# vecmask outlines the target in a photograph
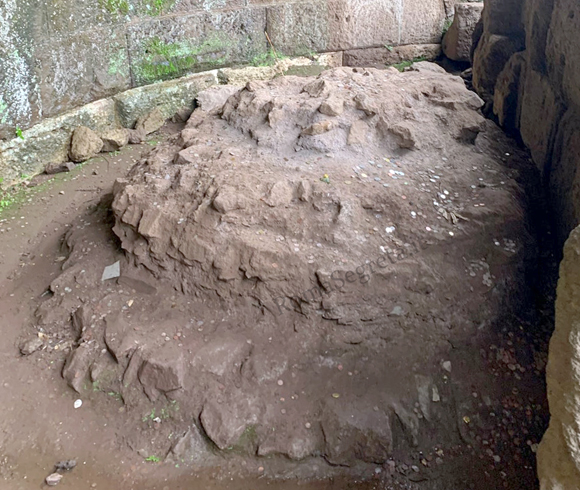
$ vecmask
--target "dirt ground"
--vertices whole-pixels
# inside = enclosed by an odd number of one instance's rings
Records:
[[[296,320],[302,312],[290,311],[272,326],[263,326],[258,314],[236,331],[218,324],[254,307],[263,291],[247,295],[243,281],[232,305],[201,267],[196,277],[205,277],[204,289],[217,291],[218,298],[204,297],[195,283],[183,286],[184,277],[164,259],[139,267],[138,250],[124,242],[127,230],[119,232],[122,189],[116,188],[117,237],[112,230],[115,219],[111,212],[113,186],[138,161],[143,162],[128,175],[135,187],[140,185],[146,160],[152,168],[174,151],[182,127],[169,124],[147,145],[130,146],[115,155],[95,158],[75,171],[28,188],[18,203],[0,214],[0,306],[2,335],[0,339],[0,488],[23,489],[40,487],[56,462],[75,458],[78,466],[65,474],[59,488],[119,488],[150,489],[231,488],[250,489],[271,488],[514,489],[536,488],[534,451],[547,424],[544,371],[552,314],[550,309],[554,270],[537,180],[526,154],[489,125],[470,151],[450,151],[436,170],[443,182],[462,183],[459,169],[473,165],[481,153],[497,164],[471,176],[480,192],[460,228],[450,228],[466,237],[451,253],[440,245],[432,259],[452,270],[457,257],[472,255],[494,264],[490,248],[501,240],[502,256],[489,275],[499,287],[485,289],[480,316],[470,309],[468,295],[480,294],[458,282],[439,295],[437,288],[428,300],[450,310],[460,303],[476,328],[459,327],[443,341],[445,352],[425,347],[440,342],[410,325],[405,343],[393,341],[400,354],[367,346],[380,327],[354,338],[348,327],[360,320],[338,321],[338,329],[318,337],[328,319],[309,319],[310,330]],[[97,376],[75,392],[62,377],[64,365],[79,345],[100,339],[97,329],[80,343],[63,311],[76,311],[57,297],[71,285],[84,305],[104,305],[101,313],[118,308],[136,335],[131,340],[156,337],[156,345],[191,348],[240,335],[271,357],[300,356],[309,349],[293,351],[290,339],[298,338],[300,345],[316,344],[321,354],[311,364],[296,365],[286,374],[273,375],[255,392],[276,410],[259,414],[282,432],[282,442],[258,431],[256,439],[230,451],[228,435],[219,431],[227,422],[203,420],[208,401],[163,394],[164,379],[148,382],[142,374],[138,392]],[[380,421],[381,394],[400,391],[404,402],[408,380],[422,380],[425,367],[417,363],[422,351],[429,367],[427,403],[422,389],[409,411],[393,409],[400,423],[392,423],[392,449],[384,457],[374,434],[363,439],[353,462],[339,437],[337,452],[328,449],[328,428],[324,434],[326,449],[313,449],[307,458],[294,457],[287,440],[321,417],[324,433],[325,408],[311,407],[309,401],[326,397],[352,409],[351,393],[365,402],[369,420]],[[203,459],[186,462],[171,451],[186,426],[194,427],[200,412],[205,431],[222,451],[210,450]],[[237,405],[236,393],[247,380],[218,373],[194,379],[216,396],[217,404]],[[79,280],[80,275],[99,274],[118,259],[132,281],[93,288],[93,279]],[[23,358],[19,345],[40,335],[43,349]],[[422,158],[397,157],[406,172],[422,170]],[[109,335],[107,349],[119,359],[124,348]],[[356,264],[368,254],[352,250],[345,256]],[[299,171],[317,181],[321,172],[306,166]],[[514,253],[506,228],[522,239]],[[510,183],[504,194],[493,193],[501,178]],[[480,281],[485,265],[465,269]],[[407,189],[404,201],[421,202],[422,197]],[[276,279],[271,299],[287,291]],[[222,210],[240,212],[241,206],[223,201]],[[159,196],[148,195],[139,205],[157,204]],[[180,322],[185,317],[196,320],[189,331]],[[340,426],[350,441],[361,436]],[[271,333],[289,328],[283,335],[272,340]],[[154,257],[155,234],[147,242]],[[329,178],[347,182],[336,170]],[[392,317],[403,315],[388,305]],[[265,198],[275,200],[271,187]],[[178,276],[180,288],[170,287]],[[434,403],[428,415],[424,405]],[[421,419],[420,431],[412,424]],[[294,422],[283,426],[285,416]],[[259,169],[258,156],[251,164]],[[257,231],[266,225],[254,222]],[[241,348],[234,342],[231,352]]]

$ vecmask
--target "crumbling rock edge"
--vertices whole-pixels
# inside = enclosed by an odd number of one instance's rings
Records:
[[[417,63],[412,71],[337,68],[314,78],[283,77],[267,82],[250,82],[243,88],[223,87],[202,94],[203,106],[195,110],[183,131],[151,152],[114,186],[114,230],[124,251],[119,281],[101,283],[102,267],[119,258],[109,245],[89,257],[79,231],[73,229],[65,240],[71,252],[61,275],[50,285],[54,296],[38,308],[38,323],[46,332],[67,330],[74,346],[62,374],[79,393],[92,383],[119,396],[129,411],[152,405],[160,410],[137,424],[129,446],[153,450],[197,465],[212,464],[214,451],[262,457],[280,456],[295,461],[323,458],[341,472],[386,464],[396,449],[432,448],[440,438],[420,428],[433,424],[449,428],[449,438],[457,437],[453,390],[448,384],[450,344],[467,345],[480,328],[498,319],[521,298],[510,295],[522,278],[534,241],[528,231],[517,171],[524,157],[507,165],[495,145],[504,137],[477,112],[483,102],[456,78],[430,63]],[[154,443],[145,435],[152,424],[161,435],[182,434],[184,439]]]

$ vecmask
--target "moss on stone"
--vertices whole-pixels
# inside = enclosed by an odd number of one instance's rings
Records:
[[[148,10],[148,14],[154,16],[159,16],[170,8],[174,2],[174,0],[151,0],[147,5]]]
[[[106,9],[109,12],[114,15],[127,15],[130,9],[129,5],[128,0],[99,0],[102,8]]]
[[[252,65],[258,67],[263,67],[272,66],[282,59],[288,58],[286,56],[278,53],[271,49],[270,50],[259,54],[254,57],[251,62]]]
[[[414,63],[419,62],[425,61],[428,59],[424,56],[420,56],[422,57],[417,57],[411,60],[406,60],[399,63],[388,65],[389,67],[393,67],[397,69],[401,72],[404,72],[406,68],[407,68],[413,65]]]
[[[136,75],[141,83],[149,83],[176,77],[190,71],[223,65],[229,61],[229,55],[230,41],[219,35],[216,35],[199,44],[186,40],[167,44],[158,37],[151,38],[144,47],[145,55],[142,62],[136,67]]]
[[[0,94],[0,124],[6,124],[8,120],[8,107],[6,103],[5,103],[3,99],[2,94]]]
[[[126,50],[121,46],[119,46],[117,51],[113,54],[109,60],[108,73],[109,75],[114,76],[116,75],[127,76],[129,71],[128,66],[128,56]]]
[[[240,455],[255,454],[258,444],[258,437],[255,425],[248,425],[236,443],[225,450],[231,453]]]

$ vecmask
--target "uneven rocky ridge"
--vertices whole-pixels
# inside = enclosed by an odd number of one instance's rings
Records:
[[[416,63],[412,71],[336,68],[316,78],[281,77],[269,82],[251,82],[243,88],[215,87],[199,95],[197,108],[180,134],[156,149],[114,187],[114,232],[124,251],[123,256],[101,237],[86,238],[80,225],[67,235],[68,256],[61,276],[50,285],[54,295],[38,308],[38,324],[46,332],[70,339],[72,351],[62,373],[72,387],[83,394],[91,385],[118,396],[129,413],[154,410],[140,421],[125,442],[141,454],[159,454],[196,465],[215,465],[217,454],[264,458],[282,456],[281,468],[301,460],[304,475],[349,471],[360,476],[415,451],[428,457],[422,466],[436,472],[435,458],[447,451],[460,453],[463,443],[472,439],[469,416],[484,406],[471,395],[484,362],[478,343],[527,295],[522,284],[536,245],[526,226],[521,171],[527,168],[522,154],[505,155],[506,138],[477,112],[483,102],[457,78],[430,63]],[[115,281],[101,281],[103,268],[119,258],[122,275]]]
[[[444,193],[439,207],[432,203],[437,197],[426,191],[412,197],[413,205],[401,197],[398,187],[414,169],[412,165],[385,161],[385,156],[401,150],[442,151],[450,141],[473,143],[484,122],[476,110],[482,103],[476,95],[464,89],[461,79],[449,77],[432,64],[408,74],[370,70],[334,70],[313,81],[289,77],[267,83],[253,82],[226,101],[222,117],[199,110],[192,116],[178,143],[185,148],[174,156],[175,148],[162,149],[147,165],[134,170],[135,176],[119,184],[113,208],[118,218],[115,231],[134,260],[159,276],[171,277],[186,294],[212,290],[220,297],[251,296],[262,306],[275,311],[278,297],[294,301],[298,312],[319,304],[320,297],[307,297],[334,273],[346,272],[339,258],[349,256],[348,264],[361,264],[397,250],[397,240],[419,247],[439,244],[453,228],[452,224],[434,223],[434,233],[418,228],[407,209],[430,209],[438,218],[437,211],[454,204]],[[370,234],[356,228],[357,224],[371,221]],[[384,231],[397,223],[396,233]],[[357,181],[365,182],[363,195]],[[424,179],[431,184],[425,168]]]

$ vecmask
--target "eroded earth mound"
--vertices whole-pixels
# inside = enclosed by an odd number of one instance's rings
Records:
[[[471,438],[468,414],[483,402],[470,396],[483,362],[478,341],[520,301],[528,261],[535,256],[534,240],[527,231],[519,173],[522,165],[501,151],[502,135],[477,112],[483,102],[463,82],[430,63],[418,63],[408,72],[337,68],[314,78],[282,77],[269,82],[250,82],[244,88],[223,86],[199,94],[198,107],[181,133],[154,150],[114,187],[114,232],[124,253],[102,237],[87,237],[79,225],[66,236],[69,254],[60,277],[50,285],[54,295],[38,308],[38,326],[44,332],[68,339],[71,352],[62,373],[74,390],[111,392],[133,416],[125,441],[135,450],[203,465],[231,452],[251,457],[284,456],[280,461],[315,461],[310,476],[348,468],[360,474],[414,452],[425,456],[421,472]],[[103,268],[120,258],[121,277],[102,282]],[[457,396],[464,376],[468,401]]]

